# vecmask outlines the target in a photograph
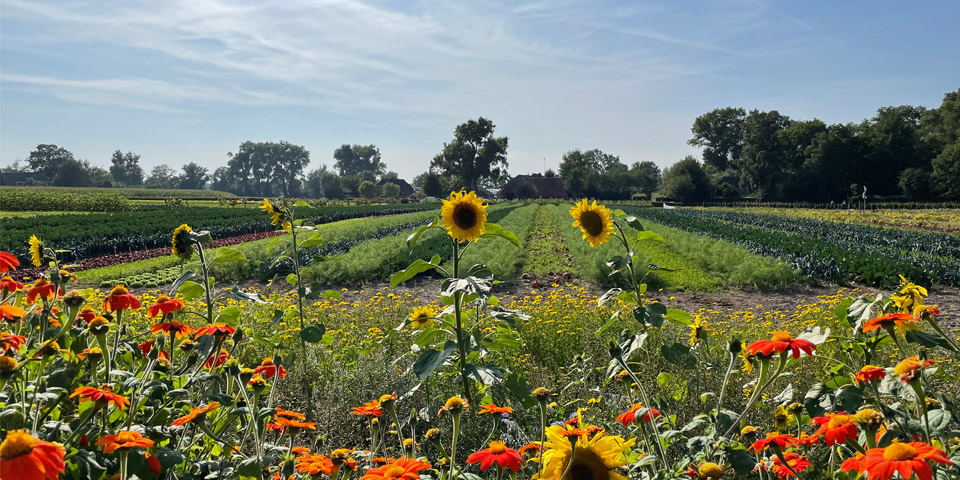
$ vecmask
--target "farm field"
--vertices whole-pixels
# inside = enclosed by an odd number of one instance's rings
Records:
[[[781,457],[763,442],[780,437],[792,451],[802,452],[808,464],[788,464],[801,478],[825,478],[856,451],[912,438],[945,446],[958,459],[960,237],[946,232],[857,221],[845,223],[825,213],[725,209],[665,209],[515,201],[484,205],[465,196],[455,200],[461,211],[435,204],[313,206],[305,202],[265,202],[261,207],[145,205],[138,210],[0,218],[0,428],[49,432],[65,449],[71,474],[104,479],[111,471],[142,478],[319,478],[379,465],[374,457],[427,457],[445,476],[476,480],[486,475],[469,454],[497,449],[491,440],[524,446],[516,474],[526,479],[558,467],[558,455],[570,434],[583,456],[616,451],[626,478],[707,478],[690,476],[716,465],[726,478],[787,477]],[[135,431],[150,455],[112,455],[89,442],[119,442],[109,432]],[[291,453],[294,446],[333,452],[331,457]],[[848,425],[841,443],[821,425]]]

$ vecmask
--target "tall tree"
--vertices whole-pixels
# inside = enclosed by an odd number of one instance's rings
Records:
[[[743,130],[746,117],[746,113],[743,108],[726,107],[715,109],[696,118],[692,127],[693,138],[687,142],[692,146],[702,147],[704,161],[722,171],[730,165],[736,165],[740,158],[743,145]]]
[[[937,154],[930,150],[931,145],[922,142],[919,127],[921,118],[925,112],[924,107],[904,106],[879,108],[874,117],[861,123],[861,134],[867,146],[868,169],[864,173],[866,178],[862,183],[868,186],[871,192],[881,195],[894,195],[899,193],[898,180],[901,172],[910,167],[923,167]]]
[[[636,190],[648,197],[660,187],[662,179],[661,169],[653,161],[645,161],[643,162],[636,162],[632,165],[630,170]]]
[[[143,184],[143,180],[144,173],[139,163],[141,156],[129,151],[125,153],[118,149],[111,155],[111,165],[109,169],[110,174],[115,181],[127,186],[138,186]]]
[[[54,144],[40,144],[30,153],[27,160],[30,168],[41,173],[49,179],[54,179],[65,164],[76,160],[73,154],[67,150]]]
[[[445,175],[458,178],[462,186],[470,190],[476,190],[480,182],[486,180],[496,180],[504,177],[508,165],[507,160],[508,137],[494,137],[495,124],[491,121],[480,116],[477,120],[471,120],[456,127],[453,141],[444,144],[443,151],[431,160],[431,169],[435,168]]]
[[[154,188],[161,188],[166,189],[175,188],[178,182],[176,170],[165,164],[160,164],[152,168],[149,176],[145,182],[146,186]]]
[[[359,175],[363,172],[370,171],[377,175],[383,174],[386,169],[386,165],[381,160],[381,154],[378,148],[374,145],[350,145],[344,144],[335,150],[333,156],[336,161],[335,165],[341,176],[348,175]]]
[[[72,158],[68,158],[58,163],[58,168],[52,177],[52,184],[56,186],[71,187],[89,187],[93,185],[91,179],[89,165]]]
[[[190,162],[182,166],[183,173],[179,179],[179,187],[185,189],[203,189],[205,186],[209,178],[208,169],[194,162]]]
[[[787,150],[782,140],[780,132],[790,126],[791,120],[775,110],[767,112],[752,110],[746,117],[743,127],[743,147],[739,163],[741,175],[741,189],[755,193],[756,189],[768,194],[773,192],[773,187],[780,185],[781,175],[786,164]]]
[[[428,171],[422,185],[422,190],[425,195],[433,197],[440,198],[444,196],[444,188],[442,180],[439,174]]]
[[[229,153],[228,170],[228,183],[237,185],[235,193],[251,196],[269,196],[276,195],[291,196],[300,192],[303,170],[309,163],[309,153],[304,147],[286,142],[256,142],[247,141],[240,145],[236,153]]]
[[[692,156],[687,156],[664,171],[662,189],[664,194],[668,197],[686,203],[698,201],[706,197],[709,192],[709,182],[700,163]]]

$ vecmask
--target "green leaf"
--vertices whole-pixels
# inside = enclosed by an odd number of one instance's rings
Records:
[[[291,273],[286,276],[286,280],[288,284],[293,285],[297,285],[298,283],[298,278],[296,274],[297,273]]]
[[[625,217],[625,220],[629,226],[639,231],[645,231],[640,221],[636,217],[632,216]]]
[[[939,335],[934,333],[930,333],[919,331],[911,330],[906,332],[905,339],[906,337],[907,342],[915,343],[928,348],[938,347],[938,346],[948,350],[953,350],[953,346],[945,339]]]
[[[412,234],[407,238],[407,246],[412,249],[415,245],[421,235],[428,230],[432,228],[440,228],[440,217],[434,217],[434,219],[428,224],[420,227]]]
[[[204,296],[204,287],[199,283],[191,281],[184,281],[179,287],[177,291],[182,295],[184,300],[189,302],[190,301]]]
[[[300,243],[300,247],[302,248],[320,246],[323,244],[323,240],[321,236],[318,232],[312,232],[311,235]]]
[[[666,243],[665,242],[664,238],[660,235],[654,232],[650,231],[640,231],[637,235],[637,240],[640,241],[649,240],[662,243]]]
[[[522,244],[516,235],[497,224],[493,223],[484,223],[484,233],[479,237],[484,238],[489,238],[500,237],[509,241],[518,247],[522,247]]]
[[[395,273],[390,278],[391,286],[396,286],[411,279],[419,274],[436,268],[440,265],[441,259],[440,255],[434,255],[430,262],[427,262],[421,259],[416,260],[405,269]]]
[[[228,325],[236,328],[239,324],[238,320],[242,312],[238,306],[234,305],[230,305],[222,309],[217,317],[217,321],[222,322]]]
[[[179,290],[177,289],[185,282],[197,276],[193,271],[185,271],[174,281],[170,291],[172,293]]]
[[[310,207],[310,204],[302,200],[297,200],[294,205],[297,207]]]
[[[744,449],[735,449],[731,447],[725,447],[727,462],[737,474],[747,475],[752,472],[756,465],[756,458]]]
[[[320,343],[323,339],[325,332],[325,326],[322,324],[311,325],[302,329],[300,332],[300,337],[304,342],[313,344]]]
[[[536,400],[532,395],[532,391],[525,379],[520,373],[509,373],[506,377],[504,385],[511,393],[525,408],[533,408],[536,404]]]
[[[326,299],[341,299],[343,295],[339,292],[334,290],[328,289],[323,292],[322,297]]]
[[[943,409],[934,409],[928,411],[927,420],[933,433],[940,434],[945,431],[950,424],[952,417],[950,413]]]
[[[456,343],[452,341],[447,341],[442,350],[427,349],[413,365],[413,372],[423,381],[450,356],[456,348]]]
[[[692,325],[692,318],[689,313],[679,309],[668,309],[666,313],[663,318],[677,325],[682,326],[688,326]]]
[[[247,260],[245,256],[237,249],[229,247],[222,247],[217,250],[216,258],[214,259],[214,263],[246,262]]]
[[[620,209],[615,209],[613,213],[614,217],[620,217],[628,215],[622,210]]]
[[[610,289],[606,292],[598,299],[597,306],[602,306],[612,299],[617,297],[622,291],[620,288],[615,287]]]
[[[679,366],[685,369],[692,369],[696,368],[696,358],[689,354],[690,348],[685,345],[676,342],[669,346],[661,346],[661,355],[669,362]]]
[[[282,235],[278,235],[270,242],[266,248],[266,253],[268,253],[284,238]]]
[[[501,383],[503,380],[504,375],[502,370],[495,366],[479,366],[468,364],[466,367],[467,374],[471,377],[485,385],[495,385]]]
[[[213,242],[212,236],[209,231],[206,230],[202,231],[197,231],[189,232],[189,236],[194,242],[202,244],[209,244]]]
[[[610,318],[605,324],[595,331],[594,336],[595,338],[599,338],[605,331],[616,323],[619,318],[620,311],[618,309]]]

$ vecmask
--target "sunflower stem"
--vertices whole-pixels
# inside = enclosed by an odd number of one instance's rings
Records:
[[[459,433],[460,420],[461,412],[457,411],[457,412],[452,413],[453,423],[453,428],[450,458],[449,480],[453,480],[455,478],[455,458]]]
[[[463,335],[462,314],[462,302],[463,294],[459,290],[454,293],[454,298],[456,329],[458,351],[459,355],[459,367],[463,390],[468,403],[473,403],[472,401],[466,367],[467,361],[465,342]],[[460,260],[460,245],[458,240],[453,239],[454,258],[454,278],[460,279],[460,270],[459,266]]]

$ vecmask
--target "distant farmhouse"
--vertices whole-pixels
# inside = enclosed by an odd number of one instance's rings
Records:
[[[37,172],[4,172],[0,171],[0,186],[19,186],[43,184],[49,184],[51,180],[41,173]]]
[[[377,185],[382,188],[385,184],[390,183],[396,184],[400,187],[400,191],[401,197],[409,197],[415,193],[415,188],[406,181],[402,179],[394,178],[387,179],[382,179]]]
[[[538,173],[530,175],[519,175],[510,180],[497,194],[497,198],[508,199],[556,198],[561,199],[567,198],[568,194],[561,177],[546,177]]]

